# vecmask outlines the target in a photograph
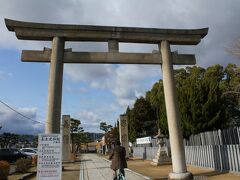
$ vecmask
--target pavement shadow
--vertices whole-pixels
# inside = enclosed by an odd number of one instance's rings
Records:
[[[193,175],[194,176],[193,179],[196,180],[205,179],[211,176],[220,175],[220,174],[224,174],[228,173],[228,171],[226,172],[215,171],[214,169],[214,171],[202,173],[198,173]],[[168,180],[168,177],[166,176],[164,177],[152,178],[152,180]]]
[[[80,169],[65,169],[62,171],[80,171]]]
[[[92,161],[92,159],[84,159],[80,160],[76,160],[73,162],[83,162]]]

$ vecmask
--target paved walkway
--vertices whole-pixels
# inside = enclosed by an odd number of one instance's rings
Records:
[[[110,161],[107,160],[102,158],[95,154],[82,154],[81,156],[80,173],[79,180],[112,180],[113,178],[113,172],[110,168]],[[126,179],[127,180],[145,180],[150,178],[146,177],[145,177],[139,174],[128,169],[125,169]]]

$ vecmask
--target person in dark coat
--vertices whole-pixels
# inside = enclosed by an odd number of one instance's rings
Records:
[[[127,168],[126,155],[126,151],[124,147],[120,146],[120,141],[117,141],[115,144],[115,146],[113,150],[112,151],[112,152],[109,157],[109,160],[112,160],[111,168],[114,172],[113,177],[114,175],[114,179],[118,178],[117,177],[117,172],[115,172],[119,169],[121,173],[125,176],[124,168]]]

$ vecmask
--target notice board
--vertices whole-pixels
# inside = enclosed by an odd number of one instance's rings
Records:
[[[60,180],[62,175],[62,139],[60,134],[39,134],[38,137],[38,155],[37,174],[37,179],[40,180]]]

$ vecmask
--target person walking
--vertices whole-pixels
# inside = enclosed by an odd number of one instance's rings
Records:
[[[125,175],[124,168],[127,168],[126,155],[126,151],[124,147],[122,147],[120,141],[116,141],[114,148],[113,148],[112,152],[109,157],[109,160],[112,160],[111,167],[111,168],[114,172],[113,173],[113,179],[116,180],[117,178],[117,171],[119,168],[120,173],[122,173],[125,178]]]

